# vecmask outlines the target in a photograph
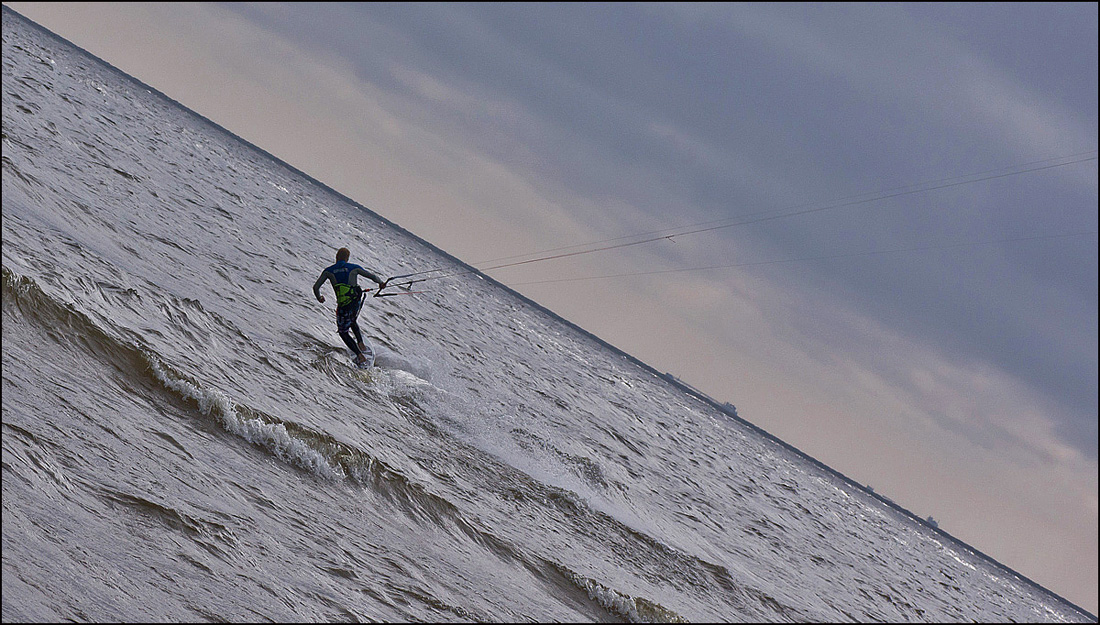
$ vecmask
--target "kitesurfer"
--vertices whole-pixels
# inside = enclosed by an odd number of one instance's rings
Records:
[[[373,350],[364,342],[357,320],[363,301],[363,291],[357,284],[358,276],[363,276],[379,284],[379,291],[386,285],[385,281],[374,273],[358,265],[349,263],[350,251],[346,248],[340,248],[336,254],[336,263],[324,269],[313,287],[313,291],[318,301],[324,304],[325,298],[320,292],[320,288],[326,280],[331,282],[336,298],[336,317],[338,334],[344,342],[356,355],[356,366],[370,366],[373,360]]]

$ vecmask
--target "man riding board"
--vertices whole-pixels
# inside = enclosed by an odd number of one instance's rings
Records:
[[[336,316],[338,333],[344,342],[356,355],[356,365],[361,367],[370,365],[373,361],[373,351],[369,345],[364,342],[357,320],[363,301],[362,290],[357,284],[358,276],[363,276],[375,282],[380,290],[388,283],[372,272],[358,265],[347,262],[351,252],[346,248],[340,248],[336,255],[336,264],[324,269],[312,289],[318,301],[324,304],[325,298],[320,292],[320,287],[326,280],[331,282],[336,298]]]

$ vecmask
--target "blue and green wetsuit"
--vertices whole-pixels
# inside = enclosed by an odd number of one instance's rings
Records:
[[[385,284],[382,278],[358,265],[342,260],[324,270],[313,287],[314,295],[321,300],[320,288],[325,281],[330,281],[334,290],[337,302],[336,317],[339,335],[350,349],[356,354],[357,358],[362,357],[362,350],[359,346],[364,344],[357,320],[362,303],[362,290],[357,284],[358,276],[364,276],[381,286]],[[351,335],[352,331],[355,336],[354,341]]]

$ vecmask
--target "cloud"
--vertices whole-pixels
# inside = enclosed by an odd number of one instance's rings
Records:
[[[791,57],[795,63],[839,80],[863,93],[863,97],[886,105],[910,109],[925,121],[931,120],[969,134],[980,128],[989,140],[1003,144],[1027,159],[1039,154],[1062,154],[1069,150],[1095,148],[1096,117],[1086,118],[1036,89],[1030,88],[949,33],[951,27],[930,16],[923,19],[911,15],[911,8],[901,5],[868,5],[856,11],[834,8],[806,11],[771,5],[750,5],[729,8],[707,7],[705,19],[716,18],[743,35],[763,42],[771,51]],[[1095,189],[1095,177],[1079,176],[1078,181]],[[1059,58],[1051,57],[1051,70],[1058,71]],[[1066,15],[1062,20],[1076,20],[1082,16]]]

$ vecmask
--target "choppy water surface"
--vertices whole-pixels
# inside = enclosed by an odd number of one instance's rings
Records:
[[[591,621],[1088,620],[1089,615],[880,502],[501,288],[472,274],[434,282],[425,294],[371,300],[360,320],[379,354],[377,368],[357,372],[334,331],[331,308],[315,303],[309,287],[340,244],[351,248],[354,260],[388,276],[453,264],[431,247],[4,9],[3,36],[3,620],[232,620]]]

